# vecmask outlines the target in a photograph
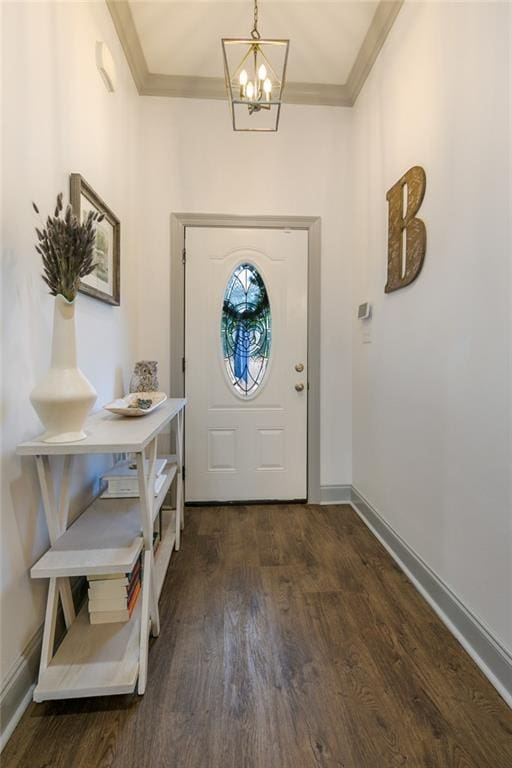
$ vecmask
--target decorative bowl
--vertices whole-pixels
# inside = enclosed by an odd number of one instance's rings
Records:
[[[104,406],[105,410],[118,415],[131,417],[136,416],[143,416],[152,412],[167,400],[167,395],[162,392],[139,392],[135,393],[131,393]],[[152,404],[147,405],[148,401]],[[144,405],[141,406],[141,400]]]

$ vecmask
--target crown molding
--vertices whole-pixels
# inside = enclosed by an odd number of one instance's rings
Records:
[[[130,7],[127,0],[105,0],[111,15],[115,28],[126,58],[134,81],[139,94],[141,94],[146,79],[149,73],[147,64],[133,19]]]
[[[139,89],[139,94],[147,96],[159,96],[179,98],[213,99],[226,100],[226,88],[224,79],[203,77],[165,75],[152,73],[148,73]],[[299,104],[339,106],[352,106],[352,99],[347,87],[343,85],[310,84],[305,83],[287,83],[283,100],[285,103]]]
[[[143,85],[139,91],[140,95],[149,96],[158,96],[178,98],[212,99],[221,100],[226,99],[226,86],[223,78],[188,76],[180,76],[152,73],[148,72]]]
[[[344,106],[349,107],[353,105],[351,95],[346,85],[332,84],[306,83],[288,82],[287,81],[283,97],[283,102],[292,104],[336,106]]]
[[[348,77],[346,85],[352,100],[352,105],[354,104],[369,74],[405,0],[381,0],[378,6]]]
[[[144,54],[134,22],[128,0],[106,0],[117,33],[120,41],[139,95],[184,98],[226,100],[226,86],[223,78],[168,75],[150,72]],[[384,43],[404,0],[381,0],[348,77],[346,85],[287,82],[283,102],[292,104],[338,106],[352,107]]]

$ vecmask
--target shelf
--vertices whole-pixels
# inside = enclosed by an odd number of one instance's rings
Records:
[[[155,578],[157,595],[160,596],[169,563],[175,543],[176,538],[175,531],[175,520],[176,510],[162,510],[162,538],[155,554]]]
[[[39,438],[25,442],[17,446],[17,454],[22,455],[70,455],[75,454],[141,452],[162,429],[169,422],[186,406],[186,399],[178,398],[170,398],[153,412],[141,417],[125,417],[117,416],[103,410],[92,414],[87,420],[84,427],[87,437],[83,440],[71,443],[45,443]]]
[[[38,684],[34,692],[34,700],[38,702],[47,700],[132,693],[137,683],[140,633],[140,618],[142,595],[139,595],[134,613],[129,622],[97,625],[90,625],[86,602],[64,638],[48,668],[41,673]],[[162,510],[162,539],[155,555],[155,578],[158,597],[161,592],[175,543],[175,510]]]
[[[143,546],[138,499],[125,499],[107,500],[97,499],[70,527],[31,569],[31,578],[43,578],[65,576],[94,575],[112,573],[130,573]]]
[[[38,702],[48,700],[130,693],[134,691],[138,676],[139,662],[140,623],[142,595],[139,595],[132,617],[128,622],[96,625],[91,625],[89,621],[87,603],[83,607],[67,633],[47,669],[42,672],[34,692],[34,700]]]
[[[78,454],[138,454],[148,460],[155,455],[157,436],[174,420],[179,457],[167,457],[162,488],[143,508],[140,498],[97,498],[67,529],[31,569],[32,578],[50,578],[43,637],[42,666],[33,699],[39,701],[134,693],[143,694],[147,686],[148,638],[151,627],[151,613],[158,624],[156,605],[176,541],[175,521],[182,517],[182,479],[177,472],[183,461],[182,453],[185,399],[168,399],[160,408],[140,418],[123,418],[101,411],[90,416],[85,425],[86,438],[79,442],[63,444],[44,443],[40,438],[17,445],[18,455],[35,455],[42,500],[51,540],[67,526],[72,478],[72,462],[64,461],[59,483],[55,484],[56,462],[45,458],[52,455],[71,456]],[[162,510],[162,539],[153,560],[149,555],[145,558],[146,573],[142,575],[144,598],[140,595],[129,622],[91,625],[87,603],[75,617],[68,577],[131,573],[144,549],[143,527],[151,537],[155,519],[174,480],[179,511]],[[54,656],[55,624],[60,600],[68,628]],[[55,485],[60,485],[59,499],[54,494]],[[153,510],[153,521],[146,519]]]
[[[140,498],[118,499],[105,499],[97,498],[31,569],[31,578],[42,578],[131,572],[143,547],[140,511]],[[168,464],[165,469],[166,479],[156,499],[154,519],[163,502],[177,471],[177,466]]]

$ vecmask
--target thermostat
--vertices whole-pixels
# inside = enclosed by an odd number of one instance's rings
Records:
[[[358,307],[358,319],[369,319],[371,315],[371,304],[368,302],[363,302]]]

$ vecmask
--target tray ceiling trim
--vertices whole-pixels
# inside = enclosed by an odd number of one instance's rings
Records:
[[[128,0],[106,0],[111,15],[139,95],[184,98],[226,100],[227,96],[224,78],[168,75],[150,72],[133,18]],[[291,104],[338,106],[353,106],[364,84],[398,14],[404,0],[381,0],[368,29],[345,84],[327,84],[287,82],[283,101]]]

